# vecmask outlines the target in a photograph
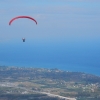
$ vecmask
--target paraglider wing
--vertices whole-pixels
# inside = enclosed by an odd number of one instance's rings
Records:
[[[20,16],[16,17],[10,20],[9,24],[10,26],[12,22],[17,19],[22,18],[27,18],[33,20],[37,25],[37,21],[33,18],[28,16]]]

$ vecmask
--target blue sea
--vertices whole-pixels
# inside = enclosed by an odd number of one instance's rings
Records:
[[[100,76],[100,48],[97,43],[96,45],[90,44],[89,45],[80,43],[74,44],[75,43],[69,44],[64,43],[60,44],[54,43],[46,43],[42,42],[37,43],[32,41],[26,41],[24,44],[22,41],[18,42],[19,41],[15,41],[13,42],[0,43],[0,65],[10,66],[21,67],[27,67],[44,68],[56,68],[67,71],[79,72],[83,72]]]

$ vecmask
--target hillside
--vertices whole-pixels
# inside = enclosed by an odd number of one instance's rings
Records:
[[[43,96],[45,94],[51,97],[58,97],[61,99],[68,100],[75,100],[76,97],[77,99],[78,100],[99,100],[100,98],[100,77],[95,75],[78,72],[72,72],[64,71],[56,69],[51,69],[39,68],[35,68],[11,67],[0,66],[0,92],[2,95],[7,94],[7,95],[10,94],[25,94],[23,95],[28,94],[26,95],[37,93],[41,94],[42,92]],[[58,98],[53,98],[49,100],[58,100]],[[35,100],[36,99],[31,99],[33,100]],[[30,99],[26,99],[29,100],[31,100]],[[56,96],[53,96],[54,95]],[[60,97],[61,96],[63,97]],[[66,98],[63,98],[64,97]]]

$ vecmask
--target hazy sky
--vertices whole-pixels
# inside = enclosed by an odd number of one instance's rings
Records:
[[[85,39],[87,40],[91,39],[92,40],[96,39],[97,40],[100,36],[99,34],[100,30],[99,25],[100,27],[100,1],[98,0],[51,0],[45,1],[47,0],[42,0],[41,2],[34,0],[5,0],[1,0],[0,3],[0,19],[1,31],[0,36],[1,34],[0,40],[5,39],[10,39],[14,37],[18,38],[21,36],[25,35],[34,39],[35,38],[46,39],[46,38],[55,40],[61,38],[62,40],[69,39],[74,39],[78,40],[80,39],[81,41]],[[8,24],[11,18],[12,18],[20,15],[26,15],[31,16],[37,20],[38,24],[37,26],[32,22],[29,20],[23,19],[25,20],[18,20],[13,23],[12,26],[9,26]],[[5,29],[6,27],[6,31]],[[6,38],[5,36],[6,34]]]
[[[29,64],[27,60],[30,60],[30,64],[31,63],[34,65],[35,62],[40,63],[46,63],[53,64],[51,63],[60,64],[58,65],[63,64],[77,66],[83,66],[92,68],[99,68],[100,66],[100,0],[40,0],[42,1],[34,0],[0,0],[0,43],[1,47],[0,54],[0,60],[1,64],[5,64],[6,66],[5,62],[9,62],[6,64],[13,63],[10,61],[21,64],[26,61],[27,61],[27,65]],[[20,16],[18,15],[23,15],[30,16],[36,19],[38,23],[37,26],[33,21],[26,19],[20,19],[13,22],[11,26],[9,26],[9,22],[13,17]],[[26,37],[26,41],[23,45],[22,39],[21,41],[22,37]]]
[[[0,3],[0,15],[1,33],[1,38],[6,38],[5,35],[6,34],[7,34],[7,38],[10,38],[18,35],[25,34],[26,36],[28,35],[27,32],[28,32],[30,37],[34,38],[39,38],[43,39],[47,38],[54,39],[60,39],[58,38],[65,39],[76,39],[76,40],[80,38],[83,39],[92,39],[100,37],[100,27],[99,29],[100,23],[100,1],[98,0],[47,0],[49,1],[44,0],[40,1],[33,0],[27,1],[29,0],[1,0]],[[34,17],[37,21],[38,23],[37,27],[35,24],[28,20],[21,20],[15,21],[10,27],[8,24],[11,18],[12,18],[20,15],[26,15]],[[17,35],[14,34],[18,33],[17,34]],[[5,29],[6,27],[6,31]]]

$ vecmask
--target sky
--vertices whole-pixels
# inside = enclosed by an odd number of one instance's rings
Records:
[[[44,0],[40,1],[34,0],[0,0],[0,65],[17,66],[28,66],[39,67],[54,68],[58,68],[71,71],[81,71],[94,74],[99,75],[100,65],[100,0]],[[9,27],[9,21],[13,18],[21,15],[30,16],[34,18],[37,22],[37,26],[32,20],[26,19],[19,19],[15,20]],[[22,37],[26,38],[26,42],[24,44],[22,41]]]

